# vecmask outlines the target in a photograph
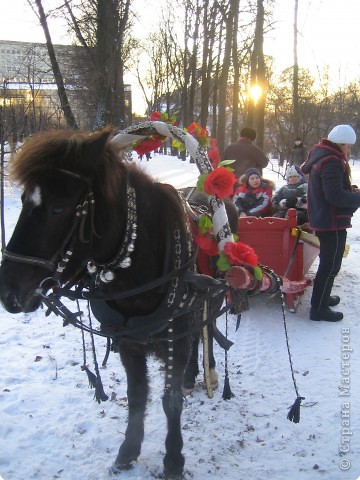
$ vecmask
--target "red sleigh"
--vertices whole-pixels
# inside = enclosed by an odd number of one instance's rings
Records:
[[[288,308],[291,312],[295,312],[299,302],[300,297],[308,286],[313,282],[309,270],[319,253],[319,249],[317,245],[317,238],[313,235],[297,230],[296,209],[288,209],[288,218],[267,217],[263,218],[251,217],[244,217],[239,219],[239,229],[238,233],[240,241],[251,246],[259,257],[259,262],[271,269],[282,278],[283,284],[282,289],[285,295]]]

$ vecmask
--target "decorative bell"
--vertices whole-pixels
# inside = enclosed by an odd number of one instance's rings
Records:
[[[130,257],[125,257],[120,263],[120,267],[126,269],[124,268],[129,268],[131,264],[131,260]]]
[[[94,262],[89,261],[87,265],[87,269],[90,274],[92,274],[96,272],[97,270],[96,264],[92,263]]]
[[[108,283],[112,281],[115,277],[113,271],[105,269],[100,272],[100,278],[103,283]]]

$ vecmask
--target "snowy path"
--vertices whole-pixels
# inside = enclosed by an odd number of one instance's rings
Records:
[[[220,383],[213,399],[208,399],[201,385],[201,375],[194,393],[186,401],[183,414],[184,453],[186,458],[185,480],[209,480],[220,478],[231,480],[357,480],[360,474],[360,377],[360,325],[358,291],[360,280],[360,214],[356,213],[349,235],[350,252],[336,281],[335,291],[343,298],[341,306],[346,318],[337,324],[308,321],[308,306],[311,289],[307,289],[296,314],[286,313],[292,356],[299,393],[305,397],[299,425],[286,420],[288,408],[295,399],[285,339],[280,299],[261,295],[250,298],[250,310],[243,313],[239,329],[235,331],[236,316],[228,315],[229,338],[234,342],[228,356],[230,385],[235,397],[228,401],[222,399],[224,375],[224,352],[215,346]],[[110,478],[108,472],[123,438],[127,414],[126,384],[123,370],[116,354],[111,353],[107,368],[101,370],[104,386],[111,399],[100,405],[95,403],[85,373],[81,371],[82,353],[80,332],[69,326],[63,329],[61,320],[53,316],[45,317],[43,310],[31,315],[11,315],[0,309],[0,474],[4,480],[105,480]],[[166,428],[161,403],[163,376],[159,363],[150,358],[151,398],[147,411],[143,449],[136,466],[116,477],[120,480],[146,480],[158,477],[162,469]],[[160,178],[168,178],[167,172],[161,176],[161,170],[170,168],[177,186],[194,185],[197,175],[196,166],[180,160],[154,157],[147,166]],[[352,350],[349,356],[351,384],[348,398],[341,396],[339,388],[346,375],[342,369],[342,348],[348,344]],[[10,232],[15,221],[19,202],[17,198],[6,202],[7,225]],[[352,435],[346,435],[342,421],[348,414]],[[101,363],[104,352],[104,340],[98,341],[98,358]],[[349,452],[343,455],[338,454],[342,441],[349,443]],[[360,184],[360,166],[355,165],[353,177]],[[350,469],[339,469],[340,461],[349,460]],[[221,317],[219,327],[224,333],[226,319]],[[350,406],[347,414],[343,406],[346,401]]]

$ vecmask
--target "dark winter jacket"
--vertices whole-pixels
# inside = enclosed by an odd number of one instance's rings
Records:
[[[272,198],[272,203],[275,208],[281,208],[285,209],[292,208],[296,208],[297,206],[301,206],[301,204],[306,204],[307,200],[306,198],[307,192],[307,183],[305,178],[303,178],[296,184],[287,184],[282,187],[276,192]],[[286,205],[282,206],[278,204],[280,204],[281,200],[286,200]]]
[[[280,188],[275,194],[272,199],[272,203],[274,212],[273,216],[282,218],[286,218],[288,209],[291,208],[295,208],[297,212],[297,222],[300,226],[308,222],[307,209],[307,183],[305,178],[301,177],[300,181],[295,184],[287,184]]]
[[[246,137],[240,137],[238,142],[231,144],[224,149],[223,160],[235,160],[235,162],[229,166],[234,169],[234,174],[238,179],[247,169],[251,167],[257,168],[262,175],[262,169],[266,167],[268,163],[268,159],[263,151],[248,138]]]
[[[352,191],[350,179],[350,167],[344,155],[338,146],[326,139],[322,139],[320,143],[314,146],[309,155],[308,159],[302,167],[302,173],[308,176],[308,212],[310,227],[315,231],[330,231],[343,229],[351,227],[351,218],[356,209],[360,207],[360,194]]]
[[[274,188],[274,183],[269,180],[262,179],[260,186],[255,189],[250,188],[244,181],[236,190],[233,197],[233,201],[238,211],[239,216],[243,211],[248,216],[264,217],[272,215],[271,199]]]
[[[306,146],[304,146],[302,142],[298,145],[294,144],[294,145],[291,152],[291,156],[290,165],[295,165],[300,167],[306,160],[307,158],[307,150]]]

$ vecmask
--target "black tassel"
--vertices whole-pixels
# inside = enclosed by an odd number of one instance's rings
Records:
[[[86,371],[88,377],[89,383],[89,387],[92,388],[96,388],[97,384],[97,378],[95,374],[89,370],[89,368],[85,365],[84,364],[81,368],[81,369]]]
[[[100,377],[97,377],[97,383],[95,389],[94,397],[99,404],[108,400],[109,397],[108,396],[104,391],[103,385]]]
[[[241,313],[237,315],[236,327],[235,331],[237,331],[240,325],[241,319]]]
[[[290,408],[287,417],[287,419],[295,423],[299,423],[300,419],[300,411],[301,401],[305,399],[305,397],[302,397],[298,396],[295,401],[293,405]]]
[[[94,397],[99,404],[103,401],[107,401],[109,397],[108,397],[104,391],[101,379],[98,375],[97,377],[93,372],[92,373],[86,365],[83,365],[81,368],[86,371],[88,378],[90,387],[95,389]]]
[[[229,400],[235,396],[232,392],[230,386],[229,380],[227,372],[226,372],[225,376],[224,387],[222,397],[225,400]]]

